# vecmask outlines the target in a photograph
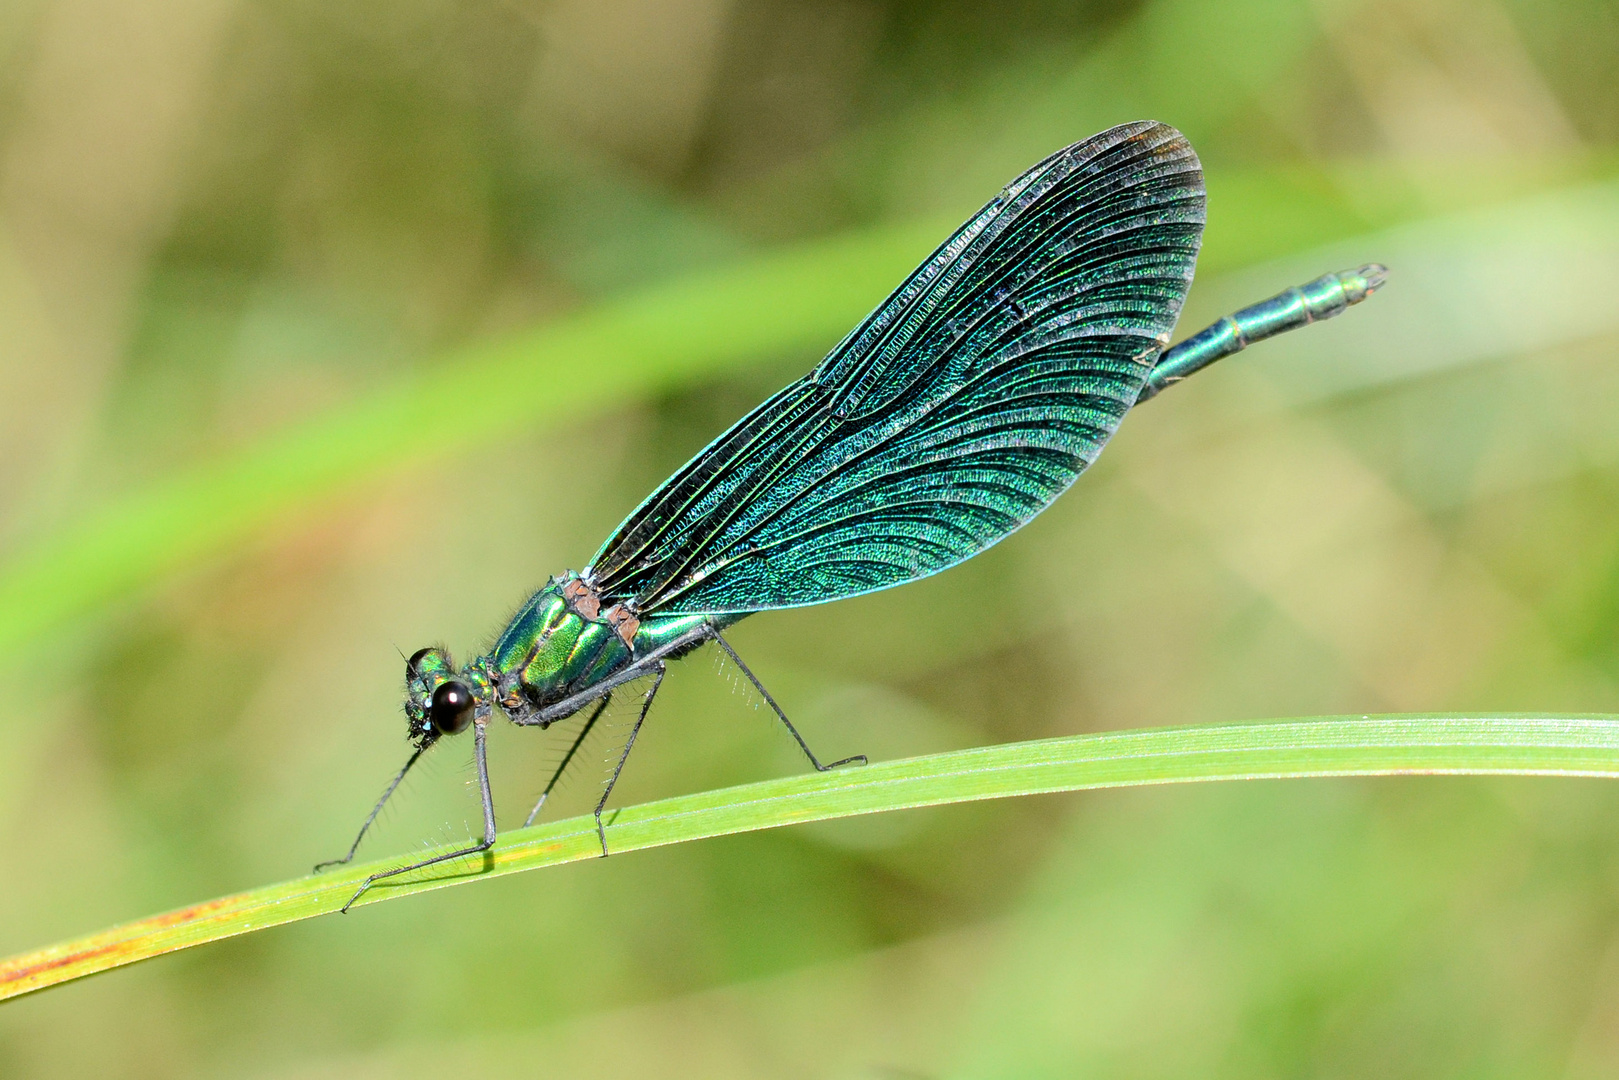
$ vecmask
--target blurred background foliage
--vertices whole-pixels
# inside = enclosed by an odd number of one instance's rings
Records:
[[[810,365],[840,334],[779,333],[784,308],[735,287],[815,252],[884,250],[884,283],[1033,160],[1115,122],[1157,117],[1189,134],[1208,172],[1210,226],[1184,329],[1320,272],[1380,258],[1395,277],[1366,308],[1228,363],[1134,415],[1095,471],[1020,536],[958,570],[893,593],[745,622],[734,640],[825,753],[890,757],[1082,730],[1335,712],[1619,709],[1619,67],[1619,12],[1610,1],[1004,0],[533,0],[319,4],[293,0],[14,0],[0,8],[0,570],[24,596],[83,595],[85,604],[7,644],[0,735],[0,952],[296,874],[340,850],[405,750],[398,653],[435,640],[471,652],[546,575],[576,566],[651,486],[753,403]],[[1611,1076],[1619,1064],[1619,799],[1607,783],[1438,779],[1234,785],[1055,797],[891,815],[694,844],[447,891],[234,941],[19,1001],[0,1013],[0,1075],[36,1077],[577,1075],[727,1077]],[[799,768],[735,675],[705,651],[679,666],[618,792],[625,802]],[[414,776],[368,846],[373,854],[462,838],[478,816],[465,746],[444,746]],[[583,337],[543,339],[548,327],[672,310],[698,313],[625,377]],[[314,469],[285,482],[269,511],[205,545],[184,542],[253,501],[258,480],[212,481],[293,433]],[[502,823],[519,823],[561,738],[499,729],[492,750]],[[851,287],[871,306],[885,289],[807,273],[796,303],[840,320]],[[100,537],[135,537],[123,578],[50,557]],[[612,742],[603,738],[566,788],[560,814],[588,806]],[[520,408],[479,349],[518,365],[543,338]],[[195,480],[189,510],[150,514],[146,494]],[[349,442],[400,448],[352,467]]]

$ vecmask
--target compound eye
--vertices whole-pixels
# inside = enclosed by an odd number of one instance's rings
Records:
[[[475,702],[471,688],[458,681],[450,681],[442,684],[434,690],[429,706],[428,718],[434,730],[441,734],[456,734],[466,729],[472,721]]]
[[[432,647],[426,647],[418,650],[410,656],[407,662],[407,672],[414,673],[419,669],[422,660],[427,656],[435,651]]]

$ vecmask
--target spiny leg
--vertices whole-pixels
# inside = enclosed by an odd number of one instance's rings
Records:
[[[602,818],[604,809],[613,788],[617,782],[666,672],[666,664],[660,661],[657,666],[653,684],[646,694],[639,714],[615,768],[607,783],[594,812],[603,857],[609,855]]]
[[[865,754],[854,755],[823,765],[813,753],[804,739],[769,692],[716,629],[711,629],[711,636],[749,679],[781,721],[816,770],[822,772],[852,764],[866,765],[868,760]]]
[[[610,703],[612,694],[610,693],[603,697],[586,721],[545,787],[524,823],[525,828],[531,825],[537,817],[547,799],[599,718]]]
[[[383,807],[402,781],[405,775],[425,751],[425,747],[414,751],[406,763],[389,784],[369,815],[364,822],[348,852],[341,858],[317,863],[314,868],[314,872],[318,873],[327,867],[345,864],[353,859],[364,836],[379,814]]]
[[[481,841],[463,849],[438,855],[409,865],[375,873],[366,878],[355,893],[339,910],[344,914],[376,881],[426,867],[441,862],[488,850],[496,840],[496,824],[487,766],[486,735],[486,721],[479,720],[475,722],[475,756],[484,820],[484,837]]]

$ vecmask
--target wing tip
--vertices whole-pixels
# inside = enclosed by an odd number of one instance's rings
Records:
[[[1074,143],[1052,155],[1019,180],[1049,177],[1051,168],[1058,168],[1064,173],[1080,172],[1100,166],[1105,169],[1141,167],[1161,182],[1175,176],[1168,186],[1181,194],[1176,201],[1196,202],[1189,216],[1200,222],[1205,220],[1203,204],[1206,197],[1200,160],[1186,136],[1171,125],[1155,120],[1141,120],[1118,125]]]

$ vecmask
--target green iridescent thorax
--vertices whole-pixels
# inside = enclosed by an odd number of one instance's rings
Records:
[[[477,662],[493,686],[494,701],[514,720],[522,720],[545,707],[593,687],[652,652],[711,620],[703,615],[648,617],[632,630],[632,642],[627,644],[618,626],[593,603],[578,601],[580,576],[570,573],[535,593],[514,616],[488,656]],[[570,586],[576,597],[569,599]]]

